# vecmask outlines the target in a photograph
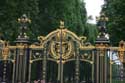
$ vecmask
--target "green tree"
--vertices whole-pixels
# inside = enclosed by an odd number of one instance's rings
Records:
[[[94,24],[86,23],[85,34],[87,37],[87,41],[88,41],[94,44],[94,43],[96,40],[98,33],[97,26]]]
[[[39,10],[38,5],[38,0],[18,0],[20,1],[14,0],[1,0],[0,3],[0,31],[4,36],[5,39],[10,41],[14,41],[18,35],[19,33],[19,27],[17,21],[18,18],[21,17],[22,14],[27,14],[28,16],[29,17],[30,17],[32,21],[32,25],[30,27],[28,34],[32,37],[34,37],[35,32],[33,31],[35,30],[34,27],[39,27],[39,25],[37,23]]]
[[[45,34],[45,35],[52,31],[53,29],[54,31],[56,27],[57,29],[59,25],[59,21],[61,20],[64,20],[65,22],[65,26],[69,28],[72,31],[80,35],[83,35],[84,31],[84,28],[86,20],[86,11],[84,2],[81,2],[81,0],[50,0],[52,1],[48,0],[41,0],[40,3],[39,7],[40,11],[40,24],[41,28],[38,30],[41,31],[40,34]]]
[[[28,17],[31,18],[32,21],[31,26],[29,26],[28,34],[32,40],[36,40],[37,36],[42,35],[46,35],[53,30],[54,30],[59,27],[59,22],[60,20],[64,20],[65,22],[65,26],[69,28],[69,30],[73,31],[74,32],[79,35],[84,35],[85,30],[86,18],[86,11],[85,4],[83,1],[79,0],[42,0],[1,0],[0,3],[0,32],[5,36],[3,37],[7,40],[14,41],[18,35],[19,33],[19,27],[17,21],[18,18],[23,14],[27,14]]]
[[[106,13],[109,18],[109,22],[107,26],[108,26],[108,28],[110,35],[111,42],[115,45],[117,45],[120,40],[124,40],[125,38],[124,34],[125,36],[125,30],[124,25],[125,27],[125,20],[124,22],[125,16],[124,17],[125,13],[125,3],[124,5],[125,1],[125,0],[105,0],[105,5],[103,7],[102,11],[106,12]]]
[[[17,20],[16,15],[17,15],[15,7],[17,7],[17,5],[15,1],[13,0],[9,1],[11,0],[1,0],[0,3],[0,32],[4,37],[4,39],[10,39],[14,37],[15,37],[16,34],[13,33],[17,33],[17,29],[14,28],[17,27],[16,18]]]

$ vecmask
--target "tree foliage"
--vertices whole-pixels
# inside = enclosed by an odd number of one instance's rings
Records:
[[[97,26],[94,24],[86,23],[85,34],[87,37],[88,38],[87,41],[94,44],[94,43],[96,40],[98,33]]]
[[[14,0],[1,0],[0,3],[0,31],[1,33],[4,37],[4,39],[12,41],[15,40],[19,33],[19,27],[17,21],[17,20],[21,15],[25,13],[26,14],[32,19],[33,19],[32,23],[32,27],[38,28],[36,27],[40,26],[37,24],[38,14],[39,13],[38,6],[38,1],[36,0],[18,0],[20,1]],[[35,33],[30,34],[32,33],[30,32],[34,30],[29,30],[30,35],[32,36],[32,34],[33,34]],[[30,29],[32,29],[31,27]]]
[[[43,29],[43,28],[47,31],[45,32],[40,32],[43,34],[49,34],[47,33],[53,30],[59,26],[59,22],[60,20],[64,20],[65,24],[65,26],[69,28],[71,30],[77,33],[79,33],[79,35],[83,34],[84,32],[84,27],[86,20],[86,11],[84,5],[85,7],[84,3],[79,0],[65,0],[67,1],[61,0],[62,1],[56,0],[49,1],[45,0],[41,0],[43,1],[40,1],[40,5],[43,5],[41,6],[40,7],[40,16],[41,20],[40,24],[41,28],[39,29]],[[49,4],[44,4],[47,3]]]
[[[125,16],[124,17],[125,13],[125,0],[105,0],[105,5],[103,6],[103,10],[102,11],[106,12],[106,13],[109,18],[108,29],[110,34],[111,42],[116,45],[120,40],[124,40],[125,38],[124,34],[125,36],[125,30],[124,25],[125,27],[125,20],[124,22]]]
[[[85,30],[86,16],[86,14],[85,3],[80,0],[1,0],[0,3],[0,30],[1,34],[3,34],[5,39],[8,40],[15,40],[18,35],[19,31],[19,27],[17,21],[17,20],[23,13],[27,14],[29,18],[30,17],[32,21],[31,26],[29,26],[29,29],[28,34],[32,40],[33,39],[37,38],[37,36],[42,35],[46,35],[53,30],[54,30],[59,27],[59,22],[60,20],[64,20],[65,22],[65,26],[69,28],[72,31],[79,35],[83,35]]]

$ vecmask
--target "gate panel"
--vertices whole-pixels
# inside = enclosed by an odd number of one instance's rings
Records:
[[[80,82],[88,82],[86,83],[92,82],[92,67],[91,63],[89,63],[84,61],[80,61]]]
[[[117,49],[118,50],[114,49],[116,50],[112,49],[111,50],[109,54],[110,61],[109,70],[109,76],[108,74],[109,79],[108,83],[124,83],[125,81],[125,69],[124,64],[121,60],[119,56],[119,52],[121,52]]]
[[[58,64],[56,62],[48,60],[47,63],[47,69],[46,73],[47,71],[46,79],[47,81],[45,82],[49,82],[56,83],[57,82],[58,74],[59,73],[58,70]]]
[[[41,80],[42,76],[42,70],[43,66],[42,65],[42,61],[40,59],[39,61],[35,61],[32,63],[31,70],[31,80],[30,81],[32,82],[36,80]]]
[[[69,61],[64,64],[64,70],[63,68],[64,72],[63,70],[64,76],[63,78],[64,82],[65,83],[75,83],[75,66],[76,68],[75,60],[71,61]]]
[[[90,83],[93,82],[91,83],[95,82],[95,75],[94,77],[95,73],[95,60],[94,62],[95,58],[95,50],[92,45],[88,45],[87,47],[86,45],[84,49],[84,47],[80,49],[80,53],[79,51],[80,55],[80,75],[81,73],[80,77],[80,81],[83,82],[89,83],[90,81]]]
[[[119,47],[113,47],[109,45],[109,40],[105,40],[105,36],[103,39],[104,34],[102,30],[100,37],[101,38],[97,38],[96,45],[93,46],[93,45],[85,43],[86,37],[79,37],[74,33],[65,28],[64,27],[64,23],[62,20],[60,23],[60,28],[50,33],[46,36],[39,36],[37,40],[41,41],[36,44],[33,44],[29,45],[28,40],[29,39],[25,32],[24,26],[21,26],[21,30],[22,30],[17,39],[16,44],[15,46],[9,46],[7,41],[0,40],[0,82],[7,82],[11,83],[24,82],[22,83],[37,81],[37,82],[41,80],[41,81],[46,83],[48,82],[69,83],[99,83],[124,83],[125,81],[125,46],[124,41],[120,41]],[[21,24],[26,26],[27,22],[29,22],[25,15],[20,19]],[[100,40],[104,39],[104,41]]]
[[[43,78],[43,66],[44,56],[46,56],[42,48],[38,46],[34,45],[31,45],[29,52],[29,58],[28,65],[29,63],[28,74],[28,82],[34,82],[40,80],[44,79]]]

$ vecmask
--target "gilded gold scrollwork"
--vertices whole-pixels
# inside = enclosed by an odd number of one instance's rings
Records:
[[[89,53],[84,53],[82,56],[83,59],[89,59],[87,60],[91,59],[92,55]]]
[[[74,55],[72,55],[73,51],[73,46],[72,42],[68,41],[69,42],[62,42],[62,45],[60,42],[52,41],[50,45],[51,56],[55,59],[59,59],[61,55],[62,59],[67,59],[71,57],[72,56]]]
[[[74,33],[65,28],[64,23],[63,21],[60,21],[60,28],[56,29],[58,30],[53,31],[46,36],[45,37],[43,36],[39,36],[38,39],[40,42],[40,47],[44,48],[47,44],[48,44],[50,48],[48,49],[50,50],[49,53],[50,51],[49,55],[53,58],[58,60],[59,58],[60,60],[60,55],[63,60],[68,59],[73,56],[74,56],[74,48],[75,48],[74,44],[77,44],[77,48],[81,48],[84,47],[84,43],[86,39],[86,37],[84,36],[79,37]]]
[[[81,45],[83,45],[86,40],[86,37],[85,36],[81,36],[80,38],[79,36],[81,43]],[[81,47],[82,47],[83,46],[81,46]]]
[[[43,36],[39,36],[38,39],[40,42],[41,45],[45,39],[45,37]]]

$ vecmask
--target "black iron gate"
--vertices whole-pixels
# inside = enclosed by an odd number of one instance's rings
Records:
[[[16,43],[16,45],[12,46],[13,45],[9,45],[7,41],[0,40],[0,82],[13,83],[20,83],[20,82],[24,83],[29,82],[31,83],[37,81],[41,81],[41,83],[49,83],[47,82],[56,83],[124,83],[125,79],[124,73],[125,65],[124,67],[125,62],[125,58],[124,54],[125,48],[124,41],[121,41],[118,47],[113,47],[111,46],[107,43],[103,41],[102,42],[100,41],[95,44],[96,45],[86,44],[85,39],[86,41],[86,37],[79,37],[74,33],[64,28],[64,24],[61,20],[61,23],[60,28],[50,33],[46,36],[39,36],[38,39],[40,42],[36,44],[36,43],[32,44],[28,44],[28,38],[25,32],[26,31],[22,31],[20,35],[18,37]]]

